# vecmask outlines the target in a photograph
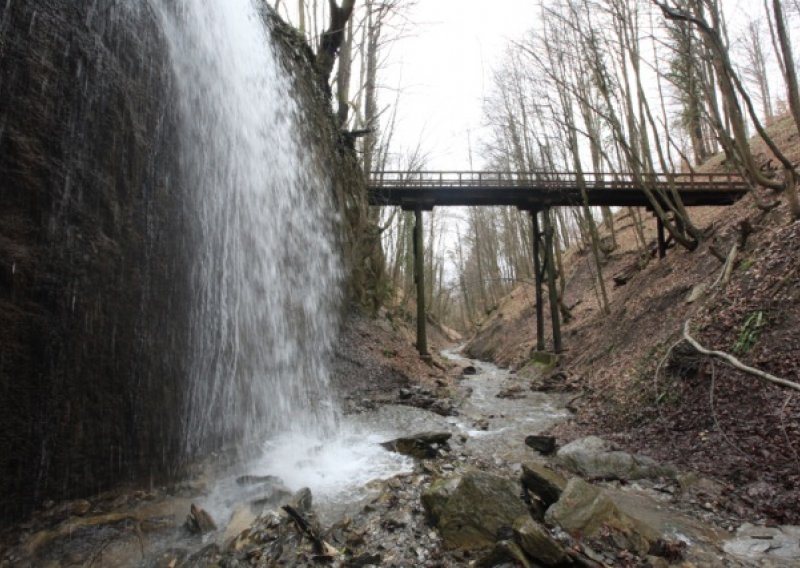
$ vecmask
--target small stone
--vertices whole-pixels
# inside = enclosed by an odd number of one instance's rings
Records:
[[[477,371],[476,367],[472,366],[465,366],[462,371],[462,375],[467,376],[476,375]]]
[[[293,508],[300,513],[304,513],[308,512],[312,509],[313,497],[309,488],[302,488],[295,493],[290,499],[288,504]]]
[[[373,554],[365,553],[353,558],[346,562],[345,566],[355,568],[369,566],[380,566],[383,560],[381,554]]]
[[[190,513],[186,519],[185,526],[190,533],[202,535],[217,530],[217,526],[208,512],[192,503],[190,509]]]
[[[525,438],[525,444],[544,455],[550,455],[555,451],[556,447],[555,438],[551,436],[535,435],[530,435]]]
[[[257,475],[244,475],[237,478],[236,481],[237,485],[244,486],[249,485],[272,484],[280,484],[281,482],[280,478],[270,475],[261,476]]]
[[[442,416],[453,416],[457,415],[457,412],[450,401],[446,399],[439,399],[431,403],[430,410]]]
[[[686,304],[691,304],[697,301],[703,297],[708,288],[708,283],[701,283],[695,286],[694,286],[686,300]]]
[[[515,385],[504,389],[497,393],[496,398],[506,399],[511,400],[517,400],[525,398],[526,394],[521,386]]]

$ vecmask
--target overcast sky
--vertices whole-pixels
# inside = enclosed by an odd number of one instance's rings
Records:
[[[469,147],[473,149],[474,168],[478,169],[484,165],[480,157],[480,131],[483,121],[482,100],[491,87],[491,71],[499,65],[508,42],[519,39],[535,26],[539,12],[534,0],[419,0],[409,11],[409,34],[395,44],[382,74],[382,104],[394,103],[395,88],[401,89],[393,150],[404,151],[420,142],[429,157],[428,170],[469,169]],[[741,28],[748,19],[763,16],[762,0],[722,0],[729,22],[731,41],[741,36]]]
[[[482,100],[485,92],[490,89],[491,68],[497,65],[508,42],[522,37],[527,30],[534,27],[537,11],[532,0],[420,0],[410,11],[410,34],[394,46],[383,74],[383,86],[389,88],[401,87],[395,142],[395,148],[413,147],[419,139],[429,155],[428,169],[467,169],[469,165],[469,131],[475,148],[482,121]],[[394,93],[384,90],[383,101],[391,101]],[[475,168],[482,166],[478,154],[474,151]]]

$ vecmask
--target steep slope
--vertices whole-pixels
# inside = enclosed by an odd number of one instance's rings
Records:
[[[721,479],[745,503],[772,520],[798,522],[800,511],[800,397],[694,353],[680,337],[685,320],[691,320],[692,334],[706,347],[735,353],[747,364],[794,381],[800,378],[800,271],[800,223],[790,223],[785,204],[765,213],[757,208],[751,195],[732,207],[692,210],[692,220],[711,236],[694,252],[672,249],[664,261],[653,260],[624,286],[615,288],[611,277],[636,258],[630,228],[621,232],[618,249],[609,256],[603,272],[610,295],[611,315],[601,316],[592,283],[590,256],[570,250],[566,304],[574,307],[572,320],[564,326],[565,349],[559,368],[581,389],[576,422],[555,432],[566,439],[587,431],[601,433],[658,459],[675,461]],[[508,366],[521,367],[529,360],[535,339],[531,288],[521,287],[508,296],[482,326],[468,347],[469,352]],[[721,274],[722,264],[710,251],[711,246],[724,254],[740,239],[743,222],[753,230],[740,252],[728,283],[711,288]],[[791,147],[793,159],[800,157],[796,131],[786,119],[773,124],[773,133],[782,147]],[[754,147],[765,167],[769,167],[768,154],[759,144]],[[705,168],[724,169],[724,160],[717,156]],[[705,286],[707,291],[689,303],[688,298]],[[619,216],[617,224],[630,224]]]

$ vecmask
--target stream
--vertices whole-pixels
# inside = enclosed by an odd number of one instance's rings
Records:
[[[107,507],[105,514],[140,520],[134,531],[127,524],[74,522],[67,532],[51,528],[28,535],[21,546],[0,556],[0,565],[57,566],[161,566],[159,559],[170,557],[176,550],[195,551],[214,542],[221,548],[255,520],[259,510],[250,504],[276,492],[286,497],[306,486],[311,490],[315,511],[322,527],[329,527],[345,517],[358,519],[390,484],[404,485],[418,497],[419,468],[411,458],[383,449],[381,442],[426,431],[452,432],[450,453],[438,460],[440,471],[451,472],[474,466],[511,477],[518,477],[522,463],[544,460],[523,442],[527,435],[540,433],[571,415],[564,407],[567,395],[529,391],[526,381],[494,365],[464,358],[456,347],[441,354],[460,366],[474,366],[475,374],[461,377],[455,389],[458,416],[441,416],[427,410],[393,403],[344,418],[336,438],[326,440],[290,432],[268,441],[261,458],[213,474],[213,467],[197,479],[163,491],[123,493]],[[703,565],[748,566],[790,566],[794,558],[791,547],[784,549],[784,558],[766,560],[763,540],[732,539],[729,533],[674,509],[667,495],[646,481],[604,485],[621,510],[642,520],[663,534],[688,545],[687,559]],[[203,537],[189,534],[182,525],[192,502],[207,510],[219,528]],[[437,547],[435,533],[426,528],[431,537],[423,546]],[[516,396],[497,398],[505,391]],[[242,483],[243,475],[251,476],[248,482]],[[428,553],[418,551],[420,560]]]

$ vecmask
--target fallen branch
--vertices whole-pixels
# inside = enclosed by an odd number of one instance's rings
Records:
[[[707,349],[700,344],[690,335],[689,330],[690,319],[684,323],[683,332],[683,338],[699,352],[702,354],[719,358],[727,362],[735,368],[746,373],[750,374],[772,383],[795,390],[800,391],[800,384],[778,377],[766,372],[746,365],[733,356],[725,352]]]
[[[723,268],[715,282],[711,285],[711,289],[715,289],[720,283],[724,287],[729,282],[733,267],[738,253],[739,247],[738,243],[735,243],[731,248],[728,255],[725,259]]]
[[[334,557],[339,553],[335,548],[323,540],[316,530],[312,526],[296,509],[289,505],[281,507],[292,519],[300,531],[307,535],[311,540],[313,544],[315,553],[322,556],[330,557]]]
[[[730,279],[735,262],[739,247],[738,242],[732,246],[729,255],[726,261],[725,269],[723,273],[722,284],[724,286],[726,286],[730,280]]]

